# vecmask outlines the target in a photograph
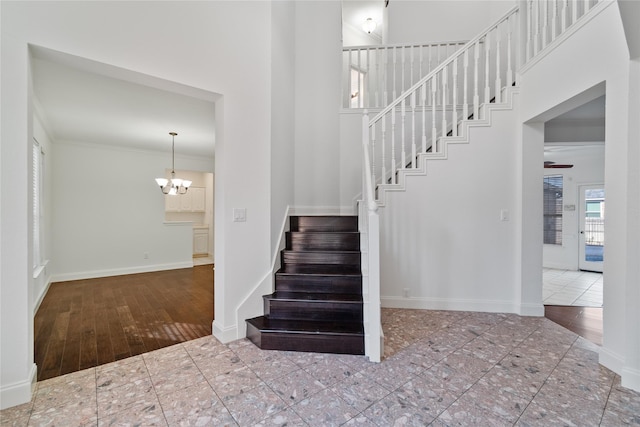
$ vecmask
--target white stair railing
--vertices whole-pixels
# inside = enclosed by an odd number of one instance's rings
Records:
[[[518,8],[514,7],[499,20],[466,44],[388,105],[370,121],[364,138],[368,139],[364,145],[370,164],[366,167],[371,170],[372,192],[378,184],[397,184],[397,169],[413,169],[419,167],[417,155],[421,153],[443,154],[443,145],[438,142],[444,136],[458,137],[458,126],[461,120],[485,120],[484,105],[502,102],[502,89],[514,85],[515,54],[518,23]]]
[[[599,3],[604,0],[526,0],[526,61],[533,58],[590,11]]]
[[[465,44],[464,40],[424,44],[359,46],[343,48],[342,108],[382,108],[418,81]]]

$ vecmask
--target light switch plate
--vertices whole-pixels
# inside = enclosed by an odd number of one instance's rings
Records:
[[[233,211],[233,221],[236,222],[246,222],[246,208],[234,208]]]

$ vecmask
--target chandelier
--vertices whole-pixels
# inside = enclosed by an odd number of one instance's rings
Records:
[[[172,137],[172,162],[171,179],[169,180],[165,178],[156,178],[155,181],[159,185],[161,190],[163,194],[168,195],[185,194],[193,181],[180,179],[175,177],[175,143],[174,139],[177,134],[176,132],[171,132],[169,133]]]

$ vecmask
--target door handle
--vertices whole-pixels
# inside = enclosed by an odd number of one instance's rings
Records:
[[[584,234],[584,231],[580,231],[580,234]]]

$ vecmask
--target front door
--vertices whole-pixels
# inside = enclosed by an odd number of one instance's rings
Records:
[[[605,196],[604,185],[587,185],[579,186],[580,198],[580,237],[579,266],[580,270],[594,271],[599,272],[603,272],[605,216]]]

